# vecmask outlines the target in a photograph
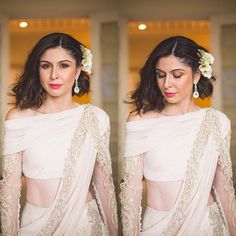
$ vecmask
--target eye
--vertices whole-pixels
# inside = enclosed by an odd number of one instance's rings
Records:
[[[69,66],[69,64],[67,63],[61,63],[60,66],[60,68],[68,68]]]
[[[40,68],[44,69],[48,69],[50,66],[50,64],[46,63],[41,63],[40,66]]]
[[[156,77],[157,79],[161,79],[165,78],[166,75],[164,73],[156,72]]]
[[[173,76],[175,76],[173,77],[177,79],[182,77],[184,75],[181,73],[174,73]]]

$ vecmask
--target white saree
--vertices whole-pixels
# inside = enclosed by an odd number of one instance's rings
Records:
[[[230,123],[227,117],[222,113],[210,108],[177,116],[167,116],[151,119],[141,120],[128,122],[126,127],[125,158],[124,160],[125,164],[120,196],[122,210],[122,229],[124,235],[164,235],[168,236],[223,235],[235,235],[236,231],[236,205],[232,177],[232,169],[229,151],[230,141]],[[148,199],[155,199],[156,203],[160,200],[164,203],[170,203],[169,198],[175,197],[172,206],[165,210],[158,210],[147,206],[144,213],[143,226],[141,223],[141,212],[142,182],[143,176],[145,181],[158,182],[159,186],[164,186],[163,191],[174,193],[166,196],[167,199],[158,199],[154,196],[149,196],[152,192],[147,186],[147,193]],[[208,199],[211,192],[217,202],[208,206]]]
[[[3,179],[0,183],[1,196],[0,194],[1,224],[3,236],[8,235],[20,235],[24,236],[29,235],[63,235],[67,236],[80,235],[117,235],[117,218],[115,192],[112,177],[111,161],[109,151],[109,119],[105,112],[98,108],[91,105],[82,105],[74,109],[56,113],[48,114],[32,117],[6,121],[5,126],[5,140],[3,162]],[[19,201],[21,184],[18,177],[21,172],[28,178],[41,180],[47,182],[55,179],[59,179],[59,183],[54,200],[50,206],[46,208],[35,206],[27,202],[23,214],[23,221],[20,223],[19,214],[20,208]],[[86,198],[92,184],[93,190],[96,200],[86,203]],[[45,189],[45,193],[41,194],[46,196],[48,189]]]

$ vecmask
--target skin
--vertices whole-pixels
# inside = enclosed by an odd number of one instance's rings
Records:
[[[191,68],[184,63],[178,58],[172,55],[169,56],[164,57],[159,60],[156,65],[156,72],[157,84],[161,92],[167,103],[165,107],[162,112],[164,114],[174,115],[183,114],[189,112],[195,111],[199,109],[194,103],[192,95],[193,91],[192,92],[193,83],[197,83],[200,78],[200,73],[198,70],[194,75]]]
[[[46,97],[45,101],[40,110],[44,110],[50,112],[50,106],[52,111],[57,111],[61,109],[67,109],[74,106],[73,104],[71,92],[75,79],[79,77],[81,71],[81,67],[77,67],[75,59],[64,49],[60,47],[57,47],[46,50],[40,59],[39,72],[40,77],[40,81],[42,86],[46,92]],[[61,85],[58,87],[51,87],[54,85]]]

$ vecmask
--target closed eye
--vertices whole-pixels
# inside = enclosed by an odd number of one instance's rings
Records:
[[[156,75],[157,80],[158,79],[162,79],[165,78],[166,75],[163,73],[161,73],[157,72]]]
[[[182,73],[181,75],[174,75],[176,74],[172,75],[175,77],[173,78],[181,78],[182,77]]]
[[[181,78],[183,75],[183,73],[173,73],[173,77],[177,79]]]

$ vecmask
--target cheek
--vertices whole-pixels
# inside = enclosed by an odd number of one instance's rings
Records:
[[[164,84],[164,80],[158,79],[156,80],[157,86],[158,87],[161,89],[162,89]]]
[[[39,70],[39,79],[41,83],[46,82],[48,80],[48,76],[46,71],[43,71]]]
[[[42,87],[46,87],[43,85],[46,84],[46,81],[44,77],[40,75],[39,80]]]
[[[68,72],[63,75],[62,74],[62,78],[64,81],[69,83],[74,82],[75,78],[76,78],[76,74],[75,71],[70,71]]]
[[[187,90],[191,89],[192,91],[192,86],[193,84],[190,78],[189,78],[185,80],[184,79],[182,86],[183,88]]]
[[[187,95],[191,94],[192,92],[193,84],[192,86],[191,80],[184,80],[186,81],[181,81],[183,82],[176,85],[177,88],[182,94]]]

